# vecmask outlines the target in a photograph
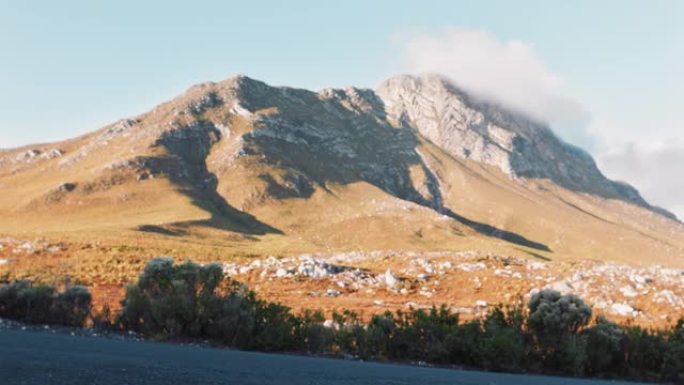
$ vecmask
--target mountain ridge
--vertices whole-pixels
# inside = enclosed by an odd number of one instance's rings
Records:
[[[548,127],[490,103],[475,101],[442,77],[401,75],[388,80],[374,90],[353,87],[315,91],[286,87],[275,87],[243,75],[192,86],[183,94],[144,113],[74,139],[0,153],[0,187],[8,198],[0,207],[17,224],[44,213],[58,212],[80,229],[117,227],[167,235],[192,234],[197,229],[204,231],[228,231],[250,237],[287,238],[286,247],[345,247],[339,232],[348,234],[347,241],[364,248],[396,242],[398,247],[434,248],[444,243],[499,242],[537,252],[564,254],[565,243],[581,242],[580,230],[573,234],[548,213],[577,217],[578,224],[590,217],[590,228],[641,235],[634,242],[647,250],[653,241],[663,250],[682,250],[680,245],[671,246],[665,233],[682,231],[674,216],[647,203],[634,189],[606,179],[586,152],[578,150],[557,138]],[[116,216],[97,224],[90,212],[100,213],[116,206]],[[611,256],[624,246],[595,239],[588,243],[607,243]],[[55,223],[41,227],[41,217],[33,229],[62,229]],[[573,245],[573,255],[586,248]]]
[[[509,110],[495,103],[484,100],[477,100],[466,92],[456,86],[445,77],[434,74],[416,76],[412,75],[397,75],[381,83],[377,90],[348,87],[341,89],[327,88],[315,93],[333,98],[344,93],[351,93],[358,98],[363,93],[376,99],[374,108],[380,111],[385,109],[380,103],[392,102],[388,95],[391,83],[413,83],[422,85],[426,83],[439,84],[458,97],[465,107],[475,110],[486,110],[487,119],[493,120],[495,124],[504,125],[517,121],[516,127],[535,126],[538,134],[550,135],[569,151],[573,151],[599,173],[601,177],[612,183],[614,189],[619,190],[619,195],[631,202],[654,210],[673,219],[674,215],[661,208],[655,207],[647,203],[633,187],[626,182],[610,180],[600,173],[591,155],[579,147],[565,142],[556,136],[546,124],[538,122],[522,113]],[[236,98],[243,101],[247,95],[240,91],[255,86],[263,89],[315,92],[297,88],[282,86],[271,86],[261,81],[239,74],[220,82],[206,82],[191,86],[183,95],[207,88],[221,88],[234,89]],[[496,165],[505,173],[515,177],[528,177],[537,178],[547,176],[537,170],[523,170],[525,160],[513,158],[507,166],[491,159],[497,155],[472,154],[473,150],[464,147],[450,150],[452,154],[465,158],[473,157],[477,161]],[[3,149],[2,152],[9,153],[21,148],[30,151],[21,155],[29,159],[35,156],[50,157],[61,156],[61,154],[49,153],[33,154],[29,152],[36,147],[46,147],[52,143],[27,145],[12,149]],[[211,93],[190,107],[195,114],[206,108],[215,107],[218,100]],[[500,142],[494,143],[498,149],[504,149],[514,154],[525,150],[524,148],[516,149],[510,148],[515,144],[508,138],[512,142],[502,146]],[[432,141],[440,142],[426,129],[416,128],[419,132]],[[126,128],[134,123],[135,118],[128,118],[115,122]],[[249,96],[249,109],[259,109],[258,104],[253,102],[259,98]],[[238,103],[234,112],[245,114],[244,110],[240,111],[243,106]],[[382,93],[386,95],[385,100],[381,97]]]
[[[653,210],[674,219],[674,214],[648,204],[634,187],[625,182],[613,181],[604,176],[589,153],[577,146],[560,139],[551,129],[548,124],[538,121],[520,112],[515,112],[499,104],[489,101],[475,98],[457,87],[445,77],[438,75],[425,75],[419,76],[399,75],[384,82],[380,87],[380,92],[389,93],[393,92],[382,90],[392,83],[401,83],[395,87],[407,89],[415,95],[416,89],[439,86],[442,94],[457,96],[458,107],[482,112],[482,117],[465,116],[465,120],[475,120],[474,124],[481,126],[483,120],[489,127],[480,128],[489,131],[489,135],[483,135],[485,144],[474,143],[480,152],[473,154],[473,148],[468,148],[461,143],[476,140],[469,136],[473,130],[461,129],[464,133],[458,136],[458,141],[451,139],[441,140],[422,122],[414,123],[425,136],[439,142],[453,154],[465,158],[474,157],[477,161],[492,164],[513,177],[532,178],[548,178],[566,188],[575,189],[609,198],[618,198]],[[536,137],[554,148],[537,150],[536,160],[526,156],[531,142],[534,147]],[[396,114],[416,115],[405,107]],[[565,166],[576,167],[576,170],[564,170]],[[493,144],[495,151],[484,151]],[[507,161],[502,161],[501,157],[506,157],[505,152],[509,152]],[[554,159],[558,155],[562,155],[562,159]],[[404,95],[394,95],[401,99]]]

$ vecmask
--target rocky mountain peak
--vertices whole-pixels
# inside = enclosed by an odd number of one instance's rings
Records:
[[[588,193],[606,198],[622,200],[663,213],[660,209],[652,207],[631,186],[609,180],[600,172],[591,156],[584,151],[559,139],[547,125],[493,103],[477,99],[460,89],[446,78],[438,75],[399,75],[384,82],[377,88],[377,93],[384,103],[388,119],[398,126],[412,128],[423,136],[455,157],[494,166],[515,179],[526,178],[548,179],[556,184],[571,190]]]

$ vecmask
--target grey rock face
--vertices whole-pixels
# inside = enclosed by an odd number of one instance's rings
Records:
[[[466,95],[449,86],[439,77],[420,77],[400,76],[388,80],[379,87],[378,94],[385,104],[389,117],[397,125],[415,129],[423,136],[453,155],[496,166],[509,175],[513,173],[509,159],[509,155],[513,148],[515,133],[497,126],[480,111],[470,107]]]
[[[361,181],[366,181],[397,197],[423,204],[434,205],[421,195],[411,181],[409,168],[424,164],[416,149],[418,142],[414,130],[398,129],[385,120],[384,104],[373,91],[350,88],[343,90],[326,89],[318,93],[297,89],[271,87],[263,83],[246,78],[240,78],[237,94],[240,106],[254,116],[255,129],[243,135],[241,153],[277,167],[287,172],[286,177],[259,176],[268,183],[270,191],[277,197],[307,197],[312,194],[314,185],[325,187],[328,183],[345,184]],[[261,109],[276,109],[276,113],[265,115],[254,114]]]
[[[670,217],[669,213],[649,205],[632,186],[606,179],[588,153],[559,139],[546,125],[491,103],[478,100],[459,89],[443,77],[432,75],[394,77],[381,84],[376,91],[356,88],[322,90],[317,93],[299,89],[275,87],[244,77],[236,79],[233,93],[237,104],[254,117],[256,129],[243,136],[242,154],[262,154],[267,161],[292,170],[288,186],[271,186],[283,196],[307,196],[313,191],[309,186],[328,182],[347,183],[362,179],[396,196],[440,210],[444,209],[438,179],[418,149],[419,137],[424,137],[455,157],[494,166],[514,179],[533,178],[547,179],[565,188],[610,199],[617,199],[641,206]],[[425,175],[424,186],[413,186],[407,169],[419,166]],[[277,114],[257,115],[258,109],[277,108]]]
[[[477,100],[457,88],[443,77],[432,75],[417,76],[398,76],[385,81],[376,92],[383,102],[389,119],[399,126],[412,128],[431,141],[454,156],[494,166],[514,178],[546,178],[563,187],[608,198],[618,199],[652,209],[633,187],[625,184],[608,180],[599,170],[589,154],[557,138],[547,126],[493,104]]]

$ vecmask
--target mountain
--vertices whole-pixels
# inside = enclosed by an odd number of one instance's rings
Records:
[[[148,238],[164,242],[214,244],[228,251],[261,254],[354,250],[476,250],[547,259],[593,259],[648,264],[684,265],[684,227],[673,215],[646,202],[632,186],[606,179],[589,154],[558,139],[549,127],[496,104],[476,99],[437,75],[401,76],[384,81],[376,90],[354,88],[313,91],[286,87],[274,87],[244,76],[194,86],[180,96],[141,115],[116,122],[90,134],[63,142],[30,146],[0,152],[0,233],[47,236],[67,239]]]

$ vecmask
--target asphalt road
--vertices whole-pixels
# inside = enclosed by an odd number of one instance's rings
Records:
[[[193,384],[280,385],[371,385],[428,384],[432,385],[509,384],[542,385],[621,384],[617,382],[569,379],[540,376],[514,375],[396,365],[234,351],[229,350],[104,338],[71,336],[38,331],[0,330],[0,384],[17,385],[86,384],[90,385],[175,384],[189,385]]]

